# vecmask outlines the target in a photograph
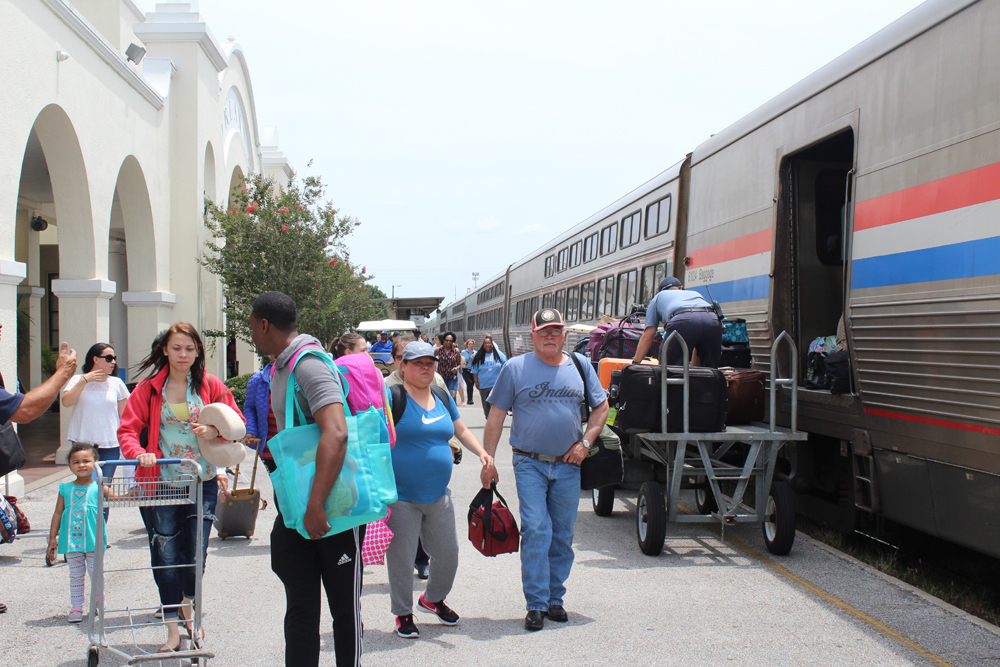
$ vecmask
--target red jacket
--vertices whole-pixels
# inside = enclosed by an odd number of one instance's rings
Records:
[[[161,411],[163,399],[162,390],[169,372],[169,367],[165,367],[156,375],[140,382],[130,396],[121,419],[117,435],[123,458],[137,459],[140,454],[147,453],[155,454],[157,458],[163,458],[158,444]],[[246,421],[234,400],[231,391],[223,382],[213,375],[205,373],[200,396],[204,405],[221,402],[231,407]],[[159,466],[136,468],[136,481],[142,482],[156,481],[159,477]],[[139,439],[140,433],[147,427],[147,446],[144,450]]]

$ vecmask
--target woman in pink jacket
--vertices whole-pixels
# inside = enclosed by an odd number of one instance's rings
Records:
[[[200,409],[211,403],[225,403],[242,416],[228,388],[216,377],[205,372],[205,351],[198,332],[189,323],[177,323],[158,336],[149,355],[139,366],[138,374],[152,368],[150,376],[140,382],[130,396],[121,420],[118,437],[123,457],[139,460],[135,480],[147,494],[178,484],[178,476],[192,471],[193,467],[182,465],[156,466],[157,458],[193,459],[202,466],[203,532],[203,564],[214,517],[218,488],[216,469],[201,455],[198,439],[211,440],[219,435],[216,428],[198,424]],[[195,511],[188,505],[165,505],[141,508],[149,537],[152,566],[165,568],[153,570],[168,631],[167,643],[159,649],[163,653],[179,650],[181,642],[177,618],[183,620],[191,637],[193,616],[192,601],[195,595],[195,563],[198,525]]]

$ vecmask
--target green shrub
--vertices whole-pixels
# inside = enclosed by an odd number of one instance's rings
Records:
[[[41,346],[41,364],[42,370],[48,377],[54,374],[56,369],[58,354],[51,349],[48,345],[43,343]]]
[[[236,376],[225,381],[225,385],[231,389],[234,400],[241,409],[246,400],[247,386],[250,379],[254,373],[249,373],[242,375]]]

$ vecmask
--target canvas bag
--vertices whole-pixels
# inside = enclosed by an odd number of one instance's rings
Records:
[[[397,499],[387,426],[379,411],[372,407],[359,414],[345,414],[348,431],[348,444],[343,467],[324,505],[331,529],[324,537],[385,518],[389,505]],[[286,393],[286,421],[299,426],[287,427],[267,442],[277,468],[271,476],[280,511],[286,526],[310,538],[302,523],[315,476],[315,455],[321,432],[318,424],[305,424],[305,416],[295,395],[299,386],[294,377],[295,367],[304,354],[313,354],[324,361],[341,383],[345,398],[349,392],[349,386],[329,356],[317,346],[306,346],[295,354],[290,363],[290,373]]]

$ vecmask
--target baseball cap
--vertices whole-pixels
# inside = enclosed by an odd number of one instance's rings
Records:
[[[388,335],[388,331],[384,330],[380,333],[383,335]]]
[[[420,341],[414,341],[407,344],[404,349],[402,355],[402,361],[406,362],[414,360],[419,358],[426,357],[436,358],[434,352],[433,346],[428,343]]]
[[[659,284],[658,292],[672,287],[681,287],[683,286],[680,280],[672,276],[670,276],[663,279]]]
[[[532,321],[532,331],[538,331],[543,328],[553,326],[557,326],[564,327],[565,325],[562,314],[556,309],[547,308],[535,312]]]

